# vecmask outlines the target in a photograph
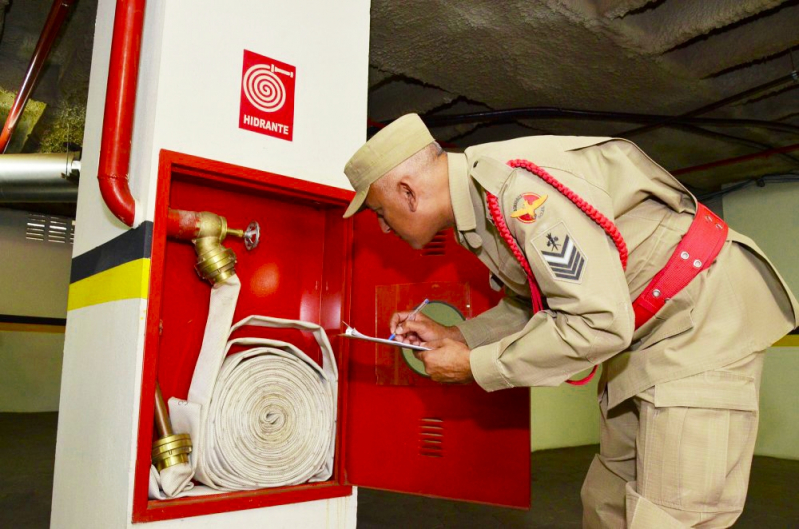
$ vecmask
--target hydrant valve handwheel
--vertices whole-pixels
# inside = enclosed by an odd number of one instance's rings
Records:
[[[252,221],[248,226],[244,234],[244,242],[245,246],[248,251],[255,249],[258,245],[260,240],[260,227],[258,221]]]

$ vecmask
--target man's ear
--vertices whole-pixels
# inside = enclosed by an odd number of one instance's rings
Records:
[[[413,185],[409,180],[403,179],[398,182],[398,189],[401,199],[411,213],[416,211],[418,207],[418,195],[415,190]]]

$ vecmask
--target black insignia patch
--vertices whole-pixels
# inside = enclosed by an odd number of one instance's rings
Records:
[[[573,238],[561,222],[551,230],[535,238],[532,242],[556,279],[575,282],[580,282],[586,266],[586,259]]]

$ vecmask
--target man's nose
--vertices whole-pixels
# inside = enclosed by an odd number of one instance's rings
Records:
[[[391,232],[391,227],[385,222],[383,218],[378,217],[378,222],[382,232],[387,234]]]

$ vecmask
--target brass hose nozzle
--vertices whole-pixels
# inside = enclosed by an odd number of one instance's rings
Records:
[[[155,406],[155,422],[158,438],[153,444],[151,455],[153,464],[159,472],[174,465],[190,462],[188,457],[192,450],[192,443],[189,434],[174,434],[172,428],[167,409],[161,393],[160,386],[156,383]]]

